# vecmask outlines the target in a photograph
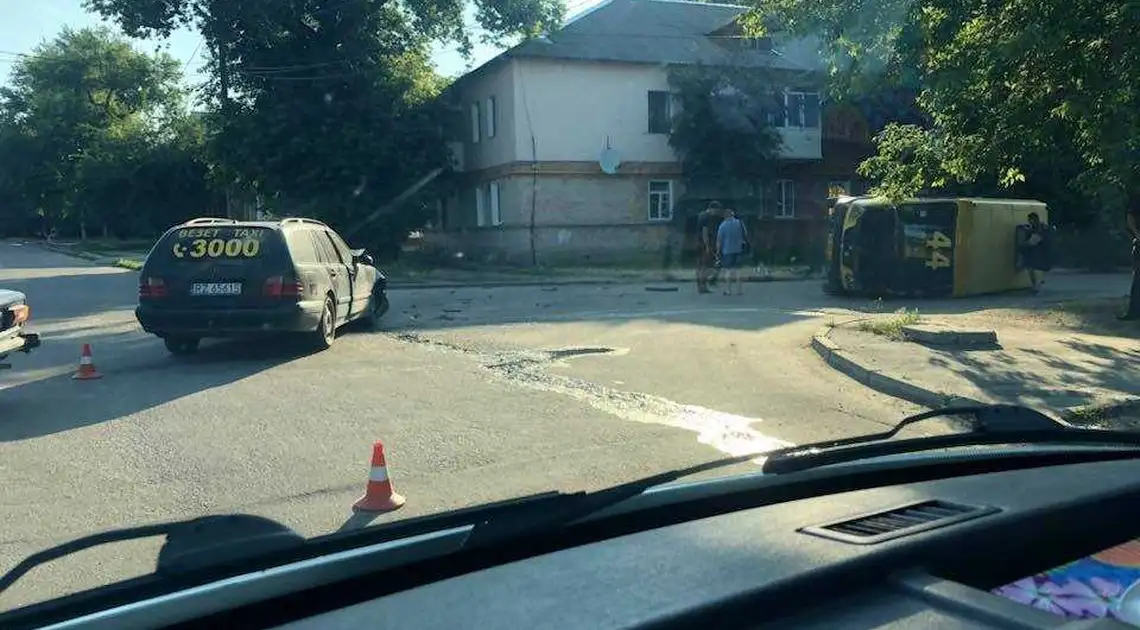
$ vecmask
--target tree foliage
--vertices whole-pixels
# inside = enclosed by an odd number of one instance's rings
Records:
[[[754,14],[771,16],[784,30],[819,37],[836,80],[833,86],[839,93],[861,92],[878,85],[911,83],[922,87],[917,101],[930,118],[930,126],[892,124],[879,137],[880,154],[863,165],[865,174],[882,180],[882,191],[897,197],[929,188],[952,187],[978,181],[992,181],[997,188],[1016,189],[1031,175],[1044,180],[1064,173],[1074,184],[1111,207],[1136,191],[1140,178],[1135,157],[1140,137],[1140,47],[1134,29],[1140,22],[1140,4],[1118,0],[1105,3],[1086,0],[931,0],[854,3],[838,0],[757,0]]]
[[[677,110],[674,116],[669,142],[680,158],[690,188],[727,190],[736,182],[762,179],[771,174],[782,145],[781,136],[768,120],[776,105],[771,80],[753,68],[744,68],[680,65],[669,68],[668,80],[676,99]]]
[[[239,30],[260,35],[241,39],[232,46],[243,62],[233,78],[235,101],[219,143],[224,147],[219,160],[270,198],[270,204],[287,213],[319,217],[346,230],[427,173],[447,166],[449,156],[439,123],[443,114],[435,99],[441,86],[431,67],[426,46],[418,44],[394,7],[374,11],[365,3],[356,3],[355,9],[315,14],[303,28],[296,25],[296,12],[280,11],[286,1],[239,19]],[[368,246],[391,252],[410,230],[422,224],[424,196],[371,226],[366,237]]]
[[[443,86],[428,60],[432,42],[450,42],[469,52],[472,38],[464,24],[464,0],[412,0],[398,3],[372,0],[87,0],[88,7],[117,22],[131,36],[166,36],[179,26],[192,25],[201,33],[209,61],[210,84],[205,88],[211,123],[211,155],[220,179],[230,188],[256,194],[286,213],[320,217],[342,228],[370,215],[426,174],[448,166],[448,153],[440,125],[444,115],[435,98]],[[536,33],[560,22],[564,7],[556,0],[475,0],[477,18],[493,39]],[[422,225],[430,195],[419,195],[371,227],[366,243],[392,252],[410,229]]]
[[[34,224],[43,229],[61,228],[82,233],[90,226],[127,236],[142,230],[147,232],[177,216],[182,202],[201,203],[210,196],[201,174],[204,168],[197,152],[201,129],[187,112],[179,62],[166,55],[148,55],[134,50],[127,41],[104,29],[64,30],[56,39],[45,43],[14,65],[10,85],[0,90],[0,220],[5,231],[22,232]],[[184,194],[173,202],[169,197],[173,188]]]

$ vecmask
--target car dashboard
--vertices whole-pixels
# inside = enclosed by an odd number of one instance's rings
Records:
[[[605,629],[717,627],[754,630],[836,628],[898,630],[922,628],[1134,629],[1140,621],[1139,587],[1129,591],[1129,580],[1140,581],[1140,555],[1124,544],[1140,535],[1140,460],[1119,460],[1057,465],[962,476],[839,493],[745,509],[602,540],[452,577],[275,626],[281,630],[380,629]],[[1051,592],[1045,578],[1023,579],[1092,555],[1102,577],[1078,584],[1061,581]],[[1002,597],[994,589],[1013,583],[1021,584]]]

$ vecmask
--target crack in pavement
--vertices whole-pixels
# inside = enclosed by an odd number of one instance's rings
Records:
[[[619,390],[582,379],[549,373],[545,368],[549,365],[573,357],[593,355],[618,354],[621,349],[604,347],[572,347],[549,350],[488,352],[406,331],[393,334],[396,339],[409,343],[434,347],[474,357],[483,366],[508,382],[541,391],[560,394],[582,402],[598,410],[628,421],[662,425],[697,433],[697,441],[729,455],[757,454],[793,445],[788,442],[768,436],[754,429],[752,425],[764,421],[692,405],[685,405],[656,395]]]

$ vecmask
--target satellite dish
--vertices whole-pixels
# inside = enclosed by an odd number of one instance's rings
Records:
[[[599,164],[602,171],[607,174],[611,175],[616,174],[617,170],[621,163],[618,153],[613,148],[606,148],[601,154],[599,158]]]

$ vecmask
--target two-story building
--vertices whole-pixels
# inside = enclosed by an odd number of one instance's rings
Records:
[[[743,39],[735,21],[746,9],[740,6],[672,0],[609,0],[552,34],[523,42],[454,82],[446,94],[461,111],[464,131],[452,144],[456,170],[462,173],[460,190],[441,205],[427,232],[427,241],[477,260],[554,263],[637,259],[660,251],[677,236],[680,209],[703,205],[707,194],[687,205],[682,166],[668,142],[674,101],[671,97],[667,69],[674,64],[743,64],[771,74],[784,99],[784,113],[772,120],[783,140],[779,174],[770,181],[753,183],[751,195],[758,200],[770,238],[793,248],[809,225],[819,225],[829,189],[843,188],[852,193],[854,163],[844,159],[830,166],[824,159],[818,59],[802,41],[774,46],[769,39]]]

